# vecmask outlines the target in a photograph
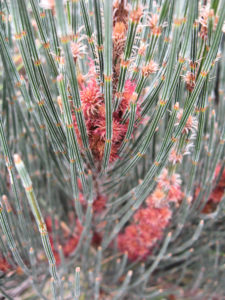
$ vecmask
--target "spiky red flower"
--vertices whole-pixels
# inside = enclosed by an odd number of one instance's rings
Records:
[[[144,7],[140,6],[130,12],[129,17],[130,18],[132,22],[137,23],[138,23],[141,17],[142,17],[143,12],[143,8]]]
[[[146,204],[147,202],[148,206],[159,207],[164,206],[166,201],[167,201],[166,199],[166,195],[162,188],[156,188],[152,194],[146,199]]]
[[[104,97],[97,82],[95,72],[91,62],[90,65],[90,70],[88,75],[89,79],[87,82],[86,86],[83,86],[80,92],[81,101],[82,105],[82,109],[84,114],[90,146],[92,153],[96,161],[100,162],[103,158],[105,145],[106,135],[105,105],[104,101]],[[128,120],[124,125],[121,121],[124,113],[129,107],[131,99],[136,87],[135,83],[129,80],[125,82],[124,90],[121,101],[119,107],[116,112],[113,113],[113,131],[112,144],[110,158],[110,162],[112,162],[118,158],[118,151],[124,138],[125,137],[128,125]],[[82,142],[75,115],[74,111],[73,117],[74,127],[77,135],[78,141],[82,147]],[[137,115],[139,114],[139,104],[137,110]]]
[[[99,110],[104,101],[103,95],[102,94],[99,89],[99,87],[95,79],[96,78],[91,78],[89,81],[87,86],[83,88],[80,92],[82,107],[86,121],[93,121],[94,118],[99,116]]]
[[[150,15],[148,22],[149,20],[149,24],[148,24],[151,30],[152,30],[157,26],[159,18],[159,15],[157,14],[153,14],[152,12],[151,17]]]
[[[98,161],[102,160],[104,154],[104,150],[106,137],[106,124],[105,119],[101,119],[95,123],[95,129],[92,130],[92,134],[90,136],[90,145],[93,153],[96,159],[97,157]],[[118,150],[124,137],[126,133],[127,126],[126,124],[122,124],[118,121],[114,119],[113,122],[113,134],[111,151],[110,158],[110,162],[113,162],[117,157],[118,159]]]
[[[175,165],[175,164],[183,162],[182,161],[183,157],[182,153],[177,153],[176,149],[172,149],[169,156],[169,162],[170,162]]]
[[[95,197],[95,198],[93,202],[92,209],[93,207],[93,212],[98,214],[99,213],[100,213],[105,209],[107,200],[107,197],[103,196],[105,195],[99,194]],[[85,208],[87,205],[87,200],[86,202],[82,194],[81,193],[79,198],[82,199],[81,203]]]
[[[175,173],[171,174],[169,174],[167,169],[165,168],[164,168],[159,176],[157,180],[158,183],[160,188],[163,188],[169,190],[172,186],[176,187],[180,187],[181,183],[181,179],[179,174]]]

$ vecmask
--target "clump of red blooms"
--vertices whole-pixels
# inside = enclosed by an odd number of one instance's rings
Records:
[[[217,206],[220,202],[221,201],[224,194],[225,188],[225,169],[224,169],[222,174],[220,180],[216,186],[212,191],[206,204],[203,210],[203,213],[211,213],[215,210]],[[217,165],[215,172],[215,176],[214,177],[216,181],[221,169],[221,165]],[[200,190],[200,188],[197,188],[195,194],[197,198],[197,196]]]
[[[118,247],[120,251],[127,254],[129,259],[134,261],[137,260],[145,260],[148,255],[150,255],[153,249],[162,238],[165,230],[168,226],[172,215],[172,211],[170,207],[171,202],[178,206],[183,197],[183,194],[181,190],[181,183],[180,176],[176,174],[169,175],[167,169],[164,169],[159,177],[155,191],[146,199],[145,207],[140,208],[134,215],[132,223],[125,228],[125,231],[118,236]]]
[[[82,106],[83,114],[84,112],[85,121],[89,138],[90,147],[95,160],[99,162],[101,161],[103,157],[106,137],[106,131],[105,108],[104,97],[100,90],[99,85],[96,80],[96,73],[95,73],[93,64],[91,61],[90,66],[90,70],[87,77],[86,83],[82,82],[80,85],[80,94]],[[117,110],[113,114],[113,133],[110,162],[116,161],[114,160],[118,158],[118,151],[123,140],[126,134],[129,120],[125,124],[120,123],[125,112],[129,107],[130,102],[136,86],[137,85],[133,82],[128,79],[125,83],[124,91],[122,95],[122,99],[120,104]],[[73,117],[74,125],[80,146],[82,146],[82,143],[76,120],[75,114],[74,112]]]

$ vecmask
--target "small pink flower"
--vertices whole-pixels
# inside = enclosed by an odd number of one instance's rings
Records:
[[[125,24],[122,22],[116,22],[114,27],[113,30],[113,36],[114,42],[118,40],[124,39],[125,38],[126,30],[127,30]]]
[[[170,154],[169,157],[169,162],[170,162],[175,165],[175,164],[180,163],[182,162],[183,156],[183,155],[179,153],[179,155],[175,149],[172,149]]]
[[[195,74],[192,72],[187,72],[185,76],[184,75],[184,80],[186,84],[186,87],[188,91],[192,92],[195,86],[195,80],[196,82]]]
[[[152,59],[148,64],[143,67],[142,68],[142,74],[145,78],[146,77],[153,73],[156,73],[158,69],[158,65],[159,64],[155,63]]]
[[[157,25],[159,19],[159,15],[157,14],[153,14],[152,12],[151,17],[149,17],[149,24],[148,24],[151,30],[153,30]]]
[[[142,43],[140,46],[139,51],[138,49],[138,54],[141,56],[143,56],[145,53],[147,46],[145,43]]]
[[[157,180],[158,184],[154,192],[147,198],[146,202],[148,205],[152,205],[156,207],[164,207],[169,205],[169,203],[173,202],[177,205],[179,204],[183,197],[183,193],[181,189],[181,182],[180,175],[176,173],[170,174],[169,174],[167,169],[165,168],[164,168]]]
[[[159,176],[157,180],[159,184],[159,187],[162,188],[170,189],[171,186],[180,187],[181,183],[181,179],[179,174],[175,173],[174,173],[170,175],[168,174],[168,170],[165,168],[164,168]]]
[[[130,18],[132,22],[137,23],[138,23],[141,17],[142,17],[143,12],[143,8],[144,7],[140,6],[130,12],[129,17]]]
[[[71,42],[70,45],[73,57],[75,61],[76,62],[78,58],[83,58],[83,57],[85,53],[86,46],[82,44],[81,45],[81,40],[80,40],[76,42]]]
[[[183,134],[184,133],[188,134],[189,131],[194,132],[198,131],[197,130],[198,123],[197,118],[191,115],[188,118],[188,119],[183,130]],[[180,109],[180,110],[177,115],[178,123],[174,124],[177,126],[181,120],[183,115],[183,109]]]

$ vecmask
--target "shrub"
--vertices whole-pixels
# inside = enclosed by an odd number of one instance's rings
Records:
[[[225,146],[224,99],[225,65],[224,36],[225,0],[188,1],[182,0],[103,0],[28,0],[1,0],[0,38],[1,42],[0,129],[0,194],[0,291],[4,299],[211,299],[224,299],[224,291],[224,230]]]

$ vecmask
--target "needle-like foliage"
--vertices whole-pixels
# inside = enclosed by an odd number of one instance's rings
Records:
[[[103,299],[130,299],[224,299],[225,271],[225,120],[225,0],[5,0],[0,0],[0,295],[5,299]]]

